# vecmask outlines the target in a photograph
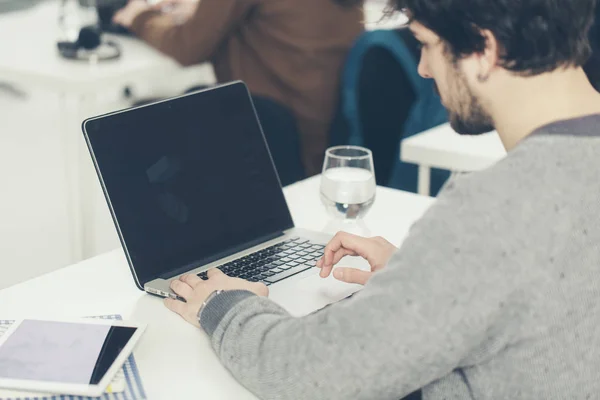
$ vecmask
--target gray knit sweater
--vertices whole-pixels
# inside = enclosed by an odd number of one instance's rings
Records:
[[[362,291],[349,299],[302,318],[293,318],[273,302],[242,291],[222,293],[206,306],[201,323],[223,363],[241,383],[263,399],[397,399],[422,387],[424,400],[461,399],[600,399],[600,114],[551,124],[529,135],[503,160],[485,171],[464,175],[450,182],[426,215],[413,226],[407,239],[384,270],[374,275]]]

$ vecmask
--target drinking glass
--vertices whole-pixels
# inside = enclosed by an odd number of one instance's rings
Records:
[[[321,179],[320,193],[321,201],[334,221],[353,222],[359,222],[367,213],[375,201],[376,185],[372,154],[371,150],[358,146],[338,146],[327,149],[324,161]],[[340,230],[352,231],[357,229],[347,225]]]

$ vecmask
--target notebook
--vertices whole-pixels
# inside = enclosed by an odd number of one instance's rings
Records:
[[[144,400],[147,398],[139,375],[133,353],[124,364],[122,369],[118,372],[104,394],[99,397],[90,397],[61,395],[57,395],[0,389],[0,400],[101,400]],[[10,320],[0,320],[0,337],[6,332],[13,322]],[[122,319],[120,315],[106,315],[92,318],[120,320]]]

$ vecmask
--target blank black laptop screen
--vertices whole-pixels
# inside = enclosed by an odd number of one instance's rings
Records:
[[[183,272],[181,268],[222,255],[256,240],[291,228],[293,223],[248,93],[243,83],[229,85],[151,105],[90,120],[85,123],[85,131],[107,194],[139,282],[143,284],[153,279]]]

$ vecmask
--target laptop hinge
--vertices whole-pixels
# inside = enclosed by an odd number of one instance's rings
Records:
[[[195,261],[187,265],[168,272],[160,276],[161,279],[169,279],[194,269],[200,266],[209,264],[220,259],[222,259],[260,244],[284,235],[284,232],[280,231],[280,232],[273,233],[240,245],[230,248],[225,251],[206,258],[201,260]]]

